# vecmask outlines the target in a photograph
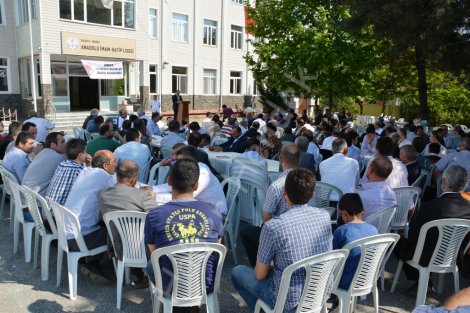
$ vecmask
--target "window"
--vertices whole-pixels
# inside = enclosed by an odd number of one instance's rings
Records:
[[[181,94],[187,94],[187,68],[183,67],[172,67],[172,93],[176,93],[176,90],[180,90]]]
[[[101,81],[101,96],[123,96],[124,94],[124,79],[109,80],[103,79],[99,81]]]
[[[203,93],[206,94],[216,94],[216,70],[208,69],[204,69],[203,72]]]
[[[188,42],[188,16],[183,14],[173,13],[172,18],[172,41]]]
[[[233,25],[231,27],[231,48],[241,50],[243,47],[243,31],[242,27]]]
[[[231,71],[230,74],[230,94],[241,94],[241,82],[242,72]]]
[[[10,92],[10,70],[8,60],[7,58],[1,58],[0,56],[0,93],[6,93]]]
[[[203,44],[206,45],[212,46],[216,46],[217,42],[217,21],[210,20],[206,19],[204,19],[203,40]]]
[[[17,1],[18,7],[17,6],[18,12],[18,19],[19,25],[20,25],[29,21],[28,2],[30,3],[31,9],[32,19],[37,19],[38,18],[37,14],[38,10],[37,11],[38,4],[38,0],[19,0]]]
[[[258,84],[255,79],[254,81],[253,79],[253,95],[259,95],[259,91]]]
[[[134,15],[134,0],[113,0],[113,9],[108,9],[103,6],[100,0],[60,0],[59,4],[60,10],[60,18],[97,24],[108,25],[126,28],[134,28],[135,19]]]
[[[159,12],[155,9],[150,8],[149,11],[149,36],[152,38],[157,38],[158,25],[157,22],[157,12]]]
[[[31,71],[31,67],[30,63],[31,59],[29,57],[25,57],[18,60],[20,81],[20,88],[22,97],[25,98],[32,97],[32,92]],[[35,59],[35,68],[34,73],[36,77],[35,82],[36,94],[37,98],[42,96],[41,81],[41,69],[39,59]]]
[[[149,66],[150,84],[150,93],[152,94],[156,94],[158,90],[157,87],[157,66],[155,65],[151,65]]]
[[[5,12],[4,1],[2,0],[0,0],[0,25],[5,25],[6,23],[5,16]]]
[[[243,0],[232,0],[233,3],[239,4],[243,4]]]

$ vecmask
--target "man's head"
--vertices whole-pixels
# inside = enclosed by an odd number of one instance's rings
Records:
[[[78,163],[81,164],[85,163],[86,153],[86,143],[83,139],[73,138],[68,141],[66,145],[66,155],[68,159],[73,160]]]
[[[416,127],[415,134],[419,137],[424,137],[424,130],[423,126],[419,125],[417,126]]]
[[[424,138],[422,137],[416,137],[412,140],[412,144],[414,148],[415,148],[418,153],[422,153],[426,145],[426,142]]]
[[[99,112],[99,110],[97,109],[92,109],[90,112],[90,116],[93,117],[94,117],[98,116]]]
[[[372,182],[376,182],[385,181],[391,173],[393,169],[393,164],[388,158],[384,156],[378,155],[370,161],[366,175],[367,175],[368,180]]]
[[[176,90],[175,93],[176,95],[180,95],[180,90]]]
[[[307,152],[309,143],[309,140],[304,136],[300,136],[295,139],[295,143],[298,147],[300,151],[305,152]]]
[[[29,118],[38,117],[38,113],[36,111],[32,110],[31,110],[28,115],[29,115]]]
[[[21,131],[18,135],[15,141],[15,146],[19,149],[26,153],[30,153],[33,151],[34,147],[34,140],[35,136],[32,134],[27,132]]]
[[[189,129],[193,132],[198,132],[200,129],[201,128],[198,122],[194,121],[195,122],[191,122],[189,125]]]
[[[161,116],[159,112],[156,112],[152,113],[151,117],[152,121],[156,123],[161,120]]]
[[[139,108],[137,111],[137,115],[139,118],[145,115],[145,110],[143,108]]]
[[[223,104],[222,107],[223,109],[227,108],[227,105]]]
[[[400,153],[399,155],[400,159],[404,164],[408,164],[413,162],[417,160],[418,154],[414,147],[411,145],[405,145],[400,149]]]
[[[399,128],[398,131],[398,135],[399,135],[401,139],[405,139],[407,136],[407,132],[405,128]]]
[[[227,124],[231,126],[232,126],[236,125],[237,119],[235,118],[230,117],[229,119],[228,117]]]
[[[235,126],[233,127],[232,128],[231,134],[234,138],[238,138],[242,135],[242,131],[240,127],[239,126]]]
[[[49,148],[61,154],[66,152],[66,143],[63,134],[59,132],[51,132],[46,136],[45,141],[45,148]]]
[[[202,134],[201,142],[200,143],[199,147],[204,147],[209,145],[211,141],[211,139],[209,135],[207,134]]]
[[[133,128],[129,128],[127,131],[125,136],[126,142],[131,142],[135,141],[140,143],[141,137],[140,133],[137,129]]]
[[[387,137],[381,137],[377,140],[377,144],[376,149],[378,153],[379,154],[383,156],[392,156],[393,154],[394,148],[394,144],[391,138]]]
[[[366,136],[369,140],[369,141],[374,139],[375,135],[375,129],[374,125],[370,124],[369,124],[366,129]]]
[[[112,138],[113,136],[113,131],[112,126],[108,123],[104,123],[100,126],[99,131],[99,135],[102,137],[108,138]]]
[[[168,128],[170,132],[179,133],[180,131],[180,123],[176,120],[171,120],[168,125]]]
[[[114,174],[116,167],[116,159],[114,155],[110,151],[106,150],[98,150],[93,157],[92,162],[92,167],[99,168],[100,168],[106,171],[110,175]]]
[[[168,183],[172,188],[173,194],[185,194],[194,192],[197,189],[200,171],[197,162],[189,159],[178,159],[173,165],[168,179]]]
[[[22,132],[26,132],[31,134],[33,135],[33,139],[35,139],[37,134],[37,128],[36,124],[29,122],[27,122],[22,125],[21,130]]]
[[[93,119],[97,126],[98,125],[102,125],[100,124],[104,123],[104,117],[101,115],[97,115],[99,116],[94,117],[94,119]]]
[[[299,147],[295,144],[287,144],[282,147],[279,158],[280,163],[284,171],[289,169],[296,168],[298,165],[300,161],[300,152]]]
[[[153,94],[153,100],[158,100],[159,99],[159,95],[155,94],[154,96]]]
[[[11,122],[8,128],[8,132],[12,137],[16,137],[21,131],[21,127],[20,123],[16,122]]]
[[[448,133],[448,126],[444,124],[442,125],[441,126],[441,133],[442,137],[445,137]]]
[[[206,112],[206,117],[209,118],[211,117],[212,113],[210,112]]]
[[[345,223],[352,221],[356,217],[362,218],[364,213],[364,209],[362,201],[358,193],[345,193],[341,198],[338,203],[338,207],[341,213],[342,218]]]
[[[119,115],[124,118],[126,118],[128,114],[126,109],[120,109],[119,111]]]
[[[340,153],[346,155],[348,151],[348,146],[346,140],[342,138],[336,138],[332,143],[332,150],[333,154]]]
[[[301,168],[297,168],[292,170],[286,177],[284,195],[287,196],[289,202],[295,205],[300,205],[307,204],[312,197],[314,196],[314,192],[316,181],[314,174],[309,170]]]
[[[468,185],[470,178],[470,173],[464,168],[460,166],[456,165],[451,165],[445,169],[442,179],[442,190],[445,192],[461,192],[465,190]]]
[[[253,130],[258,130],[260,126],[259,122],[255,121],[254,121],[251,126],[251,128],[255,129]]]
[[[429,153],[434,153],[432,154],[438,155],[440,152],[441,147],[439,143],[430,143],[429,146]]]
[[[134,187],[136,183],[138,178],[139,170],[138,166],[136,162],[131,160],[122,160],[118,165],[116,169],[117,182],[120,183],[130,186],[130,187]]]
[[[202,135],[198,132],[193,132],[189,134],[188,139],[188,144],[192,146],[198,148],[202,140]]]
[[[459,152],[460,151],[470,150],[470,137],[468,136],[461,138],[461,144],[459,148]]]
[[[185,145],[174,151],[174,153],[177,157],[177,160],[188,159],[193,161],[197,163],[198,162],[198,158],[196,148],[192,146],[186,145]]]

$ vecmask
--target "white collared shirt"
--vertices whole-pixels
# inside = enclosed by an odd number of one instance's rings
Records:
[[[320,169],[321,181],[337,187],[344,193],[354,193],[359,180],[359,166],[357,161],[348,157],[341,153],[336,153],[331,157],[321,162],[319,167]],[[332,201],[339,201],[339,195],[336,193],[332,193],[330,199]]]
[[[220,183],[216,177],[212,174],[208,166],[203,163],[199,162],[198,165],[199,165],[200,173],[198,183],[198,188],[194,193],[194,197],[198,200],[206,202],[214,205],[218,209],[220,213],[227,213],[227,206],[225,196]]]
[[[392,188],[396,188],[400,187],[409,186],[408,181],[408,172],[405,165],[400,161],[396,159],[395,160],[392,156],[388,156],[388,157],[392,163],[393,168],[392,171],[389,176],[386,180],[386,183]],[[367,175],[364,175],[362,179],[362,183],[368,183],[368,180]],[[369,162],[365,173],[367,173],[370,162]]]
[[[362,188],[363,190],[359,192],[364,208],[364,218],[365,218],[376,212],[380,211],[389,207],[397,204],[396,194],[390,186],[384,181],[381,182],[371,182],[362,184]]]

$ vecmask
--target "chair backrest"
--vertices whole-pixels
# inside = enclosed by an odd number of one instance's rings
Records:
[[[114,246],[116,240],[115,236],[118,235],[122,244],[122,254],[124,262],[133,263],[147,263],[146,251],[144,241],[144,227],[147,214],[143,212],[131,211],[124,211],[111,212],[104,214],[103,219],[108,230],[108,233]],[[117,231],[117,234],[112,231],[114,226]]]
[[[306,273],[302,294],[297,308],[297,312],[307,312],[312,313],[321,312],[323,307],[326,303],[327,294],[329,290],[330,282],[334,280],[335,287],[339,282],[345,261],[349,253],[347,249],[340,249],[316,255],[294,263],[283,270],[279,291],[273,312],[278,313],[284,312],[284,307],[288,292],[292,274],[298,270],[304,270]]]
[[[46,200],[39,194],[26,186],[22,185],[21,190],[26,200],[27,205],[34,221],[37,229],[42,236],[46,236],[46,229],[44,225],[43,219],[41,214],[39,208],[42,208],[42,213],[45,217],[48,222],[51,231],[54,236],[57,236],[57,230],[56,223],[52,216],[49,206]]]
[[[228,224],[234,221],[239,219],[239,211],[237,208],[237,202],[236,202],[241,185],[240,179],[234,177],[230,177],[221,182],[221,186],[224,191],[226,185],[227,187],[226,197],[225,195],[228,210],[227,211],[227,216],[226,216],[224,225],[226,228]]]
[[[339,199],[343,196],[343,192],[338,188],[337,187],[327,183],[323,182],[317,181],[315,187],[315,202],[317,207],[320,208],[326,208],[330,207],[330,197],[332,193],[333,192],[335,192],[339,195]]]
[[[7,185],[11,192],[15,206],[14,214],[16,219],[18,219],[21,223],[25,223],[24,222],[23,208],[26,207],[26,204],[23,204],[22,197],[22,193],[20,189],[20,186],[17,179],[16,178],[13,174],[4,168],[3,171],[4,176],[4,181]],[[12,199],[9,200],[12,201]]]
[[[148,177],[147,184],[151,186],[162,184],[164,184],[169,173],[170,167],[168,166],[160,166],[160,163],[156,163],[158,164],[153,165],[150,171],[150,173]]]
[[[282,173],[283,172],[268,171],[269,184],[271,184],[279,178],[279,177]]]
[[[73,128],[74,137],[78,139],[80,138],[80,129],[76,127]]]
[[[398,187],[393,189],[396,195],[398,207],[391,224],[392,227],[403,227],[407,224],[408,220],[408,213],[409,209],[415,208],[420,195],[421,189],[417,187]]]
[[[225,257],[226,249],[224,245],[213,243],[187,243],[160,248],[151,253],[151,261],[155,274],[156,290],[158,297],[163,298],[162,275],[158,260],[163,256],[167,256],[172,264],[173,270],[173,279],[172,302],[173,306],[193,306],[200,305],[205,297],[207,297],[205,280],[206,266],[209,258],[214,252],[218,254],[215,279],[214,282],[214,293],[220,292],[220,278]]]
[[[398,207],[398,205],[394,205],[382,210],[378,211],[370,215],[366,218],[365,217],[365,222],[372,224],[377,227],[378,231],[379,234],[383,234],[391,232],[390,231],[391,222],[395,214]]]
[[[84,138],[83,139],[87,142],[92,140],[92,138],[91,133],[85,130],[84,129],[83,134]]]
[[[6,178],[8,174],[7,173],[11,174],[8,170],[4,168],[3,164],[3,160],[0,166],[0,174],[2,178],[3,184],[3,190],[6,194],[11,195],[12,195],[11,189]],[[13,175],[11,176],[17,181],[16,177]]]
[[[212,146],[217,145],[221,145],[228,141],[230,139],[226,136],[222,135],[219,135],[212,138],[211,143]]]
[[[427,232],[434,227],[438,229],[439,234],[434,251],[429,263],[429,267],[431,271],[455,267],[456,265],[457,256],[460,247],[465,237],[470,231],[470,220],[462,219],[441,219],[428,222],[421,227],[415,253],[412,261],[417,264],[420,260]]]
[[[351,250],[357,247],[359,247],[361,251],[361,255],[356,272],[349,288],[349,292],[351,296],[358,296],[367,294],[371,292],[377,281],[381,266],[382,262],[386,262],[400,236],[397,234],[379,234],[381,235],[372,236],[354,241],[344,246],[343,249]]]
[[[423,183],[420,182],[424,179],[425,182],[427,178],[425,177],[424,176],[423,172],[420,172],[420,176],[409,186],[417,187],[421,187],[419,186]]]
[[[173,152],[172,153],[172,149],[166,147],[162,147],[161,149],[162,157],[165,159],[171,156]]]
[[[81,252],[87,252],[88,249],[81,234],[81,226],[79,222],[78,218],[73,212],[49,198],[48,199],[50,205],[55,217],[57,228],[58,244],[61,249],[68,253],[69,251],[67,239],[66,223],[71,226],[70,229],[74,237]]]
[[[143,168],[139,169],[139,174],[138,181],[140,182],[147,183],[149,176],[149,172],[151,163],[153,159],[154,158],[150,158]]]

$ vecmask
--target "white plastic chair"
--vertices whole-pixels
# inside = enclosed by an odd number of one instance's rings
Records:
[[[0,216],[3,216],[3,210],[6,196],[8,195],[10,200],[9,202],[10,212],[10,234],[13,230],[14,218],[15,206],[14,204],[12,192],[7,180],[6,181],[6,176],[7,176],[6,172],[10,173],[9,172],[8,170],[4,168],[3,163],[3,161],[1,161],[0,168],[0,174],[2,178],[3,183],[2,194],[2,201],[1,205]],[[16,177],[13,175],[12,177],[17,181]]]
[[[147,214],[143,212],[121,211],[107,213],[102,217],[107,227],[109,236],[116,252],[116,246],[114,246],[116,241],[115,235],[119,235],[119,241],[121,242],[122,260],[120,260],[115,257],[113,258],[117,280],[117,309],[121,309],[122,287],[124,276],[124,272],[126,269],[126,284],[130,284],[129,271],[130,267],[145,268],[147,264],[147,260],[144,239],[144,231],[145,219]],[[117,234],[111,230],[116,229]]]
[[[217,135],[219,136],[214,136],[211,141],[210,145],[212,146],[216,146],[221,145],[228,141],[230,139],[226,136],[222,135]]]
[[[271,184],[279,178],[279,177],[282,173],[283,172],[268,171],[269,184]]]
[[[306,312],[313,313],[322,312],[326,313],[326,300],[328,295],[329,283],[334,280],[334,286],[336,287],[340,279],[345,261],[350,251],[344,249],[340,249],[316,255],[294,263],[283,270],[279,291],[274,308],[273,310],[265,303],[261,300],[256,301],[255,313],[259,313],[261,309],[267,313],[280,313],[284,312],[285,303],[289,289],[290,282],[292,274],[298,270],[305,270],[306,277],[301,296],[297,308],[297,312]]]
[[[169,173],[170,167],[168,166],[160,166],[160,163],[156,163],[158,164],[153,165],[150,171],[148,178],[147,184],[151,186],[158,185],[166,183],[166,179]]]
[[[21,188],[16,179],[12,174],[5,170],[7,183],[11,189],[13,197],[9,199],[14,201],[14,205],[15,209],[14,214],[14,228],[13,232],[14,238],[14,254],[18,253],[19,233],[19,228],[21,222],[23,230],[24,252],[25,262],[31,262],[32,235],[33,229],[35,228],[35,224],[24,220],[23,208],[27,206],[22,203],[22,195]]]
[[[154,158],[150,158],[143,168],[139,169],[139,173],[138,180],[140,182],[146,183],[148,181],[149,175],[150,166],[153,159]]]
[[[172,153],[172,149],[165,147],[161,147],[161,151],[163,159],[165,159],[171,156],[173,152]]]
[[[315,201],[316,207],[326,209],[330,214],[330,216],[334,216],[335,211],[338,219],[339,213],[336,208],[330,206],[330,198],[332,193],[335,192],[339,195],[338,200],[343,196],[343,192],[338,188],[330,184],[318,181],[317,180],[315,187]]]
[[[378,211],[374,213],[367,217],[364,221],[377,227],[379,235],[380,234],[385,234],[390,232],[391,222],[393,218],[398,207],[398,205],[394,205],[382,210]]]
[[[352,280],[348,290],[336,288],[332,292],[337,295],[339,299],[339,308],[338,312],[342,313],[355,312],[356,298],[359,296],[364,296],[370,293],[374,294],[373,295],[375,313],[378,313],[379,303],[377,284],[378,276],[383,264],[385,264],[399,238],[399,234],[381,234],[374,236],[368,237],[354,241],[344,246],[343,249],[351,250],[357,247],[361,249],[361,255],[356,272]]]
[[[465,237],[470,231],[470,220],[460,219],[442,219],[428,222],[421,227],[418,240],[413,258],[405,263],[419,270],[419,277],[418,292],[415,305],[416,307],[425,303],[426,294],[428,283],[430,272],[442,274],[452,273],[454,277],[454,288],[456,293],[459,289],[459,278],[458,267],[456,262],[459,249]],[[427,233],[432,228],[438,228],[439,235],[431,258],[427,267],[422,266],[419,264]],[[393,294],[404,262],[400,260],[393,281],[391,291]],[[469,243],[464,251],[470,247]]]
[[[77,278],[78,260],[83,257],[96,255],[108,250],[106,245],[90,250],[86,246],[83,236],[81,234],[81,227],[77,216],[73,212],[54,201],[50,199],[48,199],[56,220],[57,225],[58,241],[57,272],[57,283],[56,287],[59,287],[61,282],[61,278],[63,255],[64,251],[67,255],[67,260],[70,300],[76,300],[77,296]],[[69,251],[65,226],[65,218],[71,224],[74,237],[80,250],[76,252],[72,251]]]
[[[396,230],[403,229],[405,238],[408,238],[408,231],[409,227],[408,218],[408,213],[410,209],[415,209],[420,196],[421,189],[417,187],[398,187],[393,189],[396,195],[398,207],[396,212],[392,220],[391,225],[391,230]]]
[[[34,254],[34,264],[33,266],[36,270],[37,266],[38,257],[39,235],[42,239],[41,244],[41,277],[43,281],[47,281],[49,276],[50,245],[52,241],[58,238],[56,224],[46,200],[36,192],[25,186],[21,186],[22,191],[28,207],[36,226]],[[45,227],[39,208],[40,206],[44,215],[49,225],[50,231]]]
[[[151,261],[155,275],[155,285],[150,280],[150,288],[154,313],[159,313],[161,304],[163,304],[163,313],[171,313],[173,306],[187,307],[198,306],[206,304],[208,312],[219,313],[218,296],[220,289],[220,279],[226,252],[226,247],[222,245],[214,243],[191,243],[189,244],[182,244],[156,249],[151,255]],[[169,258],[173,268],[172,283],[173,288],[170,296],[163,293],[162,280],[162,275],[160,267],[159,260],[163,255]],[[205,281],[206,266],[209,258],[214,252],[218,254],[217,266],[213,267],[216,273],[212,292],[207,293]]]
[[[0,219],[3,215],[3,210],[5,202],[6,195],[5,188],[3,182],[3,178],[2,180],[2,184],[0,184],[0,187],[2,194],[0,206]],[[0,167],[3,167],[3,160],[0,160]]]
[[[231,248],[234,261],[235,264],[238,264],[237,251],[237,246],[239,230],[240,216],[240,211],[237,205],[237,201],[238,195],[241,185],[240,180],[235,177],[230,177],[221,182],[221,184],[223,191],[227,185],[226,199],[227,207],[228,208],[224,223],[224,231],[227,235],[226,237],[230,243]],[[225,240],[226,247],[228,245],[227,240]]]
[[[81,137],[80,129],[76,127],[73,128],[74,137],[78,139],[82,138]]]

